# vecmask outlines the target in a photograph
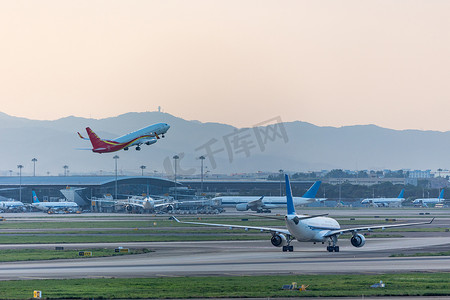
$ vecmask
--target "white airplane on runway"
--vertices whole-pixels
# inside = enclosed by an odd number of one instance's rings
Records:
[[[135,209],[142,210],[152,211],[161,210],[169,210],[167,211],[173,210],[173,208],[174,202],[169,202],[164,199],[156,200],[150,197],[138,197],[134,196],[130,198],[125,202],[124,201],[125,210],[129,212],[133,212]]]
[[[213,200],[217,200],[221,202],[221,206],[226,207],[235,207],[237,211],[245,211],[249,210],[255,211],[259,213],[266,212],[271,213],[270,209],[286,206],[286,197],[276,196],[271,196],[267,197],[263,196],[258,199],[254,199],[257,197],[247,196],[222,196],[213,198]],[[326,199],[315,199],[318,190],[321,184],[321,181],[316,181],[305,193],[302,197],[293,197],[294,205],[296,206],[303,205],[317,201],[322,201]]]
[[[444,196],[444,189],[442,189],[438,198],[428,198],[416,199],[412,202],[414,206],[419,205],[426,207],[427,207],[430,205],[435,205],[439,203],[443,203],[445,201]]]
[[[429,222],[423,222],[389,225],[382,225],[341,229],[339,224],[334,218],[324,217],[328,214],[314,215],[297,215],[295,211],[289,179],[288,175],[285,175],[286,187],[287,209],[287,213],[284,218],[287,229],[264,227],[219,224],[192,222],[183,222],[174,217],[171,218],[180,223],[192,224],[233,228],[238,228],[247,230],[252,229],[269,232],[272,234],[271,242],[274,247],[282,247],[283,252],[289,251],[292,252],[294,247],[289,244],[295,239],[300,242],[324,242],[328,241],[327,251],[332,252],[339,252],[339,247],[337,245],[338,236],[344,233],[352,233],[351,244],[355,247],[362,247],[365,243],[365,236],[357,232],[397,227],[430,224],[433,222],[434,218]],[[267,216],[266,218],[280,219],[281,218]]]
[[[369,204],[376,207],[390,207],[388,206],[395,207],[400,207],[403,201],[405,201],[404,194],[404,189],[402,189],[398,197],[396,198],[370,198],[364,199],[360,202],[363,204]]]

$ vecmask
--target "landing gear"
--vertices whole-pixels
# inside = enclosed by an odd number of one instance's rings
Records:
[[[136,148],[136,151],[140,151],[141,149],[138,145]]]
[[[282,249],[283,252],[293,252],[293,246],[289,245],[285,246],[283,246]]]
[[[328,241],[327,251],[330,252],[339,252],[339,246],[336,245],[337,241],[337,236],[333,235],[335,236],[331,236],[329,242]]]
[[[163,133],[161,136],[163,139],[165,137]]]
[[[327,246],[327,251],[330,252],[339,252],[339,246]]]
[[[125,147],[124,150],[127,151],[130,149],[127,147]]]
[[[294,248],[290,244],[293,239],[289,234],[286,238],[287,245],[283,246],[282,249],[283,252],[293,252]]]

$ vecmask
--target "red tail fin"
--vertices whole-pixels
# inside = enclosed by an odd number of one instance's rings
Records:
[[[101,139],[88,127],[87,126],[86,130],[88,134],[90,140],[94,149],[99,148],[106,148],[107,144]]]

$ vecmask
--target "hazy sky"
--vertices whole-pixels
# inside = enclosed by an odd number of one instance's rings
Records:
[[[160,105],[164,111],[186,119],[221,122],[239,126],[249,126],[280,115],[284,121],[302,120],[319,125],[337,126],[370,123],[396,129],[415,128],[419,129],[450,130],[450,121],[447,117],[450,105],[450,1],[417,0],[337,1],[247,1],[243,0],[117,1],[111,0],[41,1],[0,0],[0,87],[1,111],[13,115],[36,119],[55,119],[70,115],[98,118],[118,115],[130,111],[153,111]]]

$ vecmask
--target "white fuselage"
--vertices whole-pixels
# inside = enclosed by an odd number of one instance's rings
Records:
[[[164,123],[157,123],[127,134],[119,137],[113,140],[114,141],[120,143],[126,143],[133,140],[146,135],[154,136],[155,132],[158,135],[162,135],[166,133],[170,127],[168,124]],[[152,143],[156,142],[157,137],[150,137],[147,139],[140,139],[138,140],[134,143],[129,146],[132,146],[136,144],[142,144],[147,142]]]
[[[338,222],[334,219],[327,217],[317,217],[303,220],[299,220],[297,225],[294,221],[295,215],[286,215],[286,225],[290,233],[300,242],[323,242],[327,239],[323,237],[331,230],[339,230],[340,226]],[[305,215],[297,215],[298,218],[305,217]]]
[[[363,199],[361,203],[364,204],[372,204],[376,206],[400,206],[401,204],[405,199],[406,198],[366,198],[368,199]]]
[[[18,201],[1,201],[0,204],[0,208],[3,209],[16,209],[23,208],[24,206],[24,204],[22,202]]]
[[[32,203],[32,205],[36,208],[44,211],[53,210],[72,209],[77,209],[80,207],[74,202],[40,202],[36,203]]]
[[[223,196],[219,197],[216,197],[211,200],[216,200],[220,201],[223,207],[234,207],[239,204],[243,204],[248,203],[252,201],[258,200],[259,197],[255,196]],[[280,207],[286,207],[286,197],[270,196],[262,198],[262,202],[265,206],[273,208]],[[304,205],[315,201],[315,198],[293,197],[294,204],[295,206]]]
[[[445,199],[441,198],[423,198],[421,199],[415,199],[412,203],[416,205],[423,204],[429,205],[436,204],[440,203],[445,201]]]

